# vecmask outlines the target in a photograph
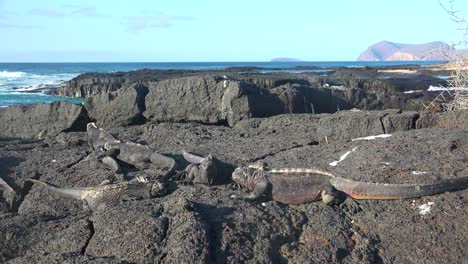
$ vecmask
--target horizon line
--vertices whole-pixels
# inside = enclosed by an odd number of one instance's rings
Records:
[[[443,62],[449,60],[406,60],[384,61],[370,61],[348,60],[322,60],[314,61],[310,60],[296,61],[273,61],[269,60],[267,61],[0,61],[1,64],[12,63],[270,63],[268,62],[275,63],[307,63],[311,62],[315,63],[326,62],[360,62],[364,63],[395,62]]]

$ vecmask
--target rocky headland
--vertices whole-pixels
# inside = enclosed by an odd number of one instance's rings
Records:
[[[424,110],[423,104],[431,101],[437,94],[427,90],[429,86],[443,85],[446,80],[436,77],[450,74],[445,70],[437,67],[406,66],[378,68],[295,69],[301,73],[272,72],[261,69],[228,69],[221,71],[165,71],[143,70],[134,72],[105,74],[89,73],[77,77],[58,90],[58,94],[87,98],[84,106],[64,102],[0,108],[0,177],[16,192],[0,189],[0,263],[331,263],[462,263],[467,253],[468,229],[466,223],[468,194],[466,190],[407,200],[359,200],[356,207],[348,207],[344,204],[326,205],[320,202],[290,206],[266,199],[251,201],[239,199],[246,191],[227,182],[219,185],[185,184],[175,181],[167,183],[168,195],[157,198],[126,201],[92,212],[74,200],[61,197],[26,180],[32,178],[63,186],[95,186],[114,175],[106,167],[93,165],[88,159],[86,124],[92,121],[121,140],[139,143],[176,160],[178,171],[187,165],[180,152],[186,150],[205,155],[210,153],[230,168],[262,161],[276,168],[318,168],[344,178],[368,182],[414,184],[431,183],[441,180],[468,176],[468,112],[464,110],[441,112]],[[129,177],[141,175],[135,168],[126,171]]]
[[[360,61],[443,61],[452,60],[457,53],[461,55],[464,54],[468,54],[468,50],[464,49],[458,50],[455,51],[453,47],[445,42],[437,41],[427,43],[417,44],[398,43],[387,41],[381,41],[368,47],[365,51],[361,53],[357,60]]]

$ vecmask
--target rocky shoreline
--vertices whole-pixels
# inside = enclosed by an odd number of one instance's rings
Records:
[[[86,124],[93,121],[120,139],[139,143],[176,160],[178,171],[186,165],[181,154],[182,149],[215,157],[233,167],[263,161],[275,167],[315,167],[352,180],[387,183],[429,183],[468,175],[468,112],[463,110],[446,112],[423,111],[421,102],[433,100],[431,92],[421,92],[420,96],[405,94],[409,90],[427,90],[427,86],[443,84],[444,80],[434,76],[449,75],[447,71],[415,66],[397,68],[334,69],[328,72],[274,73],[258,73],[259,69],[229,69],[211,72],[195,71],[161,71],[147,70],[125,73],[101,74],[84,74],[70,81],[58,91],[62,95],[87,98],[84,106],[64,102],[0,108],[0,176],[16,193],[0,189],[0,262],[13,263],[175,263],[423,263],[462,263],[467,253],[468,229],[466,223],[468,194],[467,190],[414,199],[388,201],[360,200],[358,209],[314,203],[290,206],[267,200],[249,201],[238,199],[245,191],[226,184],[211,186],[170,182],[168,195],[158,198],[124,202],[90,213],[77,201],[61,197],[24,180],[32,178],[63,186],[94,186],[111,177],[113,173],[101,166],[93,166],[85,159],[88,154]],[[129,170],[129,176],[139,176],[139,170]],[[409,75],[390,70],[411,70]],[[364,138],[384,134],[388,137]]]

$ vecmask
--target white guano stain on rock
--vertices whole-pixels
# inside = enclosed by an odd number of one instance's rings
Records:
[[[422,215],[426,215],[430,213],[431,213],[432,205],[435,203],[433,202],[428,202],[428,203],[420,205],[418,208],[419,210],[419,214]]]
[[[373,140],[379,138],[385,138],[393,136],[390,134],[380,134],[382,135],[377,135],[365,137],[363,137],[351,139],[352,141],[367,140]]]
[[[339,160],[331,162],[331,163],[328,164],[331,166],[337,166],[339,162],[340,162],[347,158],[347,156],[353,152],[355,152],[357,148],[358,147],[354,147],[352,150],[347,152],[341,156]]]

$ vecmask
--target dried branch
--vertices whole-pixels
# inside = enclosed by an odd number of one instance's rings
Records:
[[[439,4],[445,12],[449,15],[450,19],[456,23],[458,27],[457,29],[462,30],[462,35],[461,40],[455,43],[452,43],[452,49],[446,55],[450,62],[452,70],[448,81],[448,86],[446,90],[442,91],[441,96],[449,90],[454,90],[454,99],[451,104],[446,104],[447,110],[468,109],[468,58],[467,60],[468,50],[463,51],[457,51],[456,47],[466,48],[468,45],[468,23],[465,17],[461,16],[460,15],[461,10],[456,10],[454,5],[456,1],[452,0],[444,1],[449,3],[443,4],[442,0],[438,0]]]

